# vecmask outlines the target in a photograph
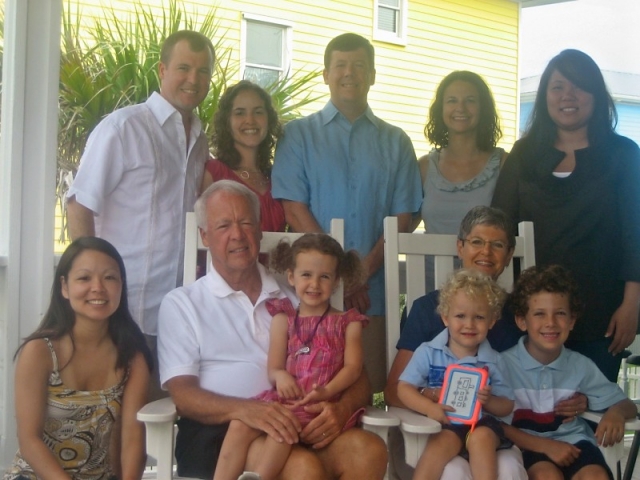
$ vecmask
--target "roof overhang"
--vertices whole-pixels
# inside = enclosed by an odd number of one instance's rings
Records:
[[[510,0],[520,4],[523,8],[539,6],[552,4],[563,3],[571,1],[577,1],[575,0]]]
[[[640,104],[640,74],[625,72],[602,70],[603,76],[609,92],[613,98],[617,103],[634,104]],[[534,101],[537,92],[541,75],[527,77],[520,79],[520,98],[521,102]]]

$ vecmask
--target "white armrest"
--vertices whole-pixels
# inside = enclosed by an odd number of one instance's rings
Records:
[[[363,429],[371,432],[381,437],[387,446],[388,448],[389,428],[400,425],[400,419],[395,415],[387,411],[377,408],[368,405],[365,412],[360,419]]]
[[[438,433],[441,429],[441,424],[436,421],[418,413],[406,409],[395,407],[390,407],[389,412],[397,416],[401,420],[400,428],[404,438],[405,448],[405,462],[410,466],[415,467],[424,450],[430,434]]]
[[[412,411],[407,409],[395,407],[390,407],[388,411],[399,418],[401,422],[401,429],[408,432],[420,434],[427,434],[438,433],[441,429],[441,424],[438,422],[421,414]]]
[[[591,421],[595,423],[599,423],[603,415],[603,412],[586,411],[579,416],[585,419]],[[640,419],[636,418],[627,420],[625,423],[625,430],[632,431],[640,431]]]
[[[173,422],[177,417],[176,408],[171,398],[167,397],[147,404],[137,413],[137,419],[146,423],[158,423]]]
[[[398,417],[387,411],[370,406],[369,405],[360,420],[361,420],[363,430],[369,431],[381,437],[388,449],[389,447],[389,427],[400,426],[400,421]],[[387,472],[385,476],[385,480],[393,478],[390,468],[390,464],[388,461],[387,466]]]
[[[147,453],[156,459],[157,463],[157,480],[171,480],[173,475],[174,439],[174,425],[177,415],[175,406],[170,398],[164,398],[145,405],[137,414],[137,420],[145,422],[147,445]]]
[[[368,406],[361,418],[362,428],[376,434],[381,437],[388,446],[388,438],[389,428],[395,426],[400,426],[400,419],[395,415],[387,411],[370,406]]]
[[[605,459],[605,461],[614,474],[614,477],[616,475],[617,465],[622,459],[624,456],[624,441],[620,441],[614,445],[607,447],[600,446],[600,449]],[[602,418],[603,414],[602,412],[586,411],[579,416],[594,423],[599,423]],[[636,418],[625,421],[625,430],[638,431],[640,430],[640,421],[636,416]]]
[[[364,414],[362,415],[361,420],[364,425],[383,426],[387,427],[396,426],[400,426],[400,419],[395,415],[389,412],[382,409],[376,408],[371,406],[367,406]]]

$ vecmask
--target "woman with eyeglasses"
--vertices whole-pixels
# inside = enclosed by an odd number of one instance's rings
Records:
[[[579,50],[564,50],[550,61],[542,75],[526,135],[515,144],[499,177],[492,205],[505,211],[515,223],[526,220],[534,222],[536,262],[540,266],[559,264],[569,269],[577,282],[585,303],[584,316],[576,324],[565,346],[591,358],[611,381],[616,382],[621,361],[621,353],[636,337],[640,297],[640,151],[634,142],[615,133],[617,114],[600,70],[592,58]]]

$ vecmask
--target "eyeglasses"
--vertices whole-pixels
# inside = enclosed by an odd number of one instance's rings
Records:
[[[461,239],[462,243],[467,242],[473,249],[478,250],[484,249],[485,245],[489,244],[491,250],[499,252],[507,249],[508,247],[507,243],[499,240],[491,241],[486,241],[481,238],[477,237],[472,237],[465,239]]]

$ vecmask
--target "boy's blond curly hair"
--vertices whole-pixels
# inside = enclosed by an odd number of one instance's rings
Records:
[[[461,291],[471,298],[476,299],[482,298],[486,300],[490,309],[491,313],[495,318],[499,318],[506,298],[506,292],[489,276],[475,270],[469,269],[461,269],[454,272],[443,285],[439,292],[439,303],[436,311],[443,316],[448,316],[451,303],[454,296]]]

